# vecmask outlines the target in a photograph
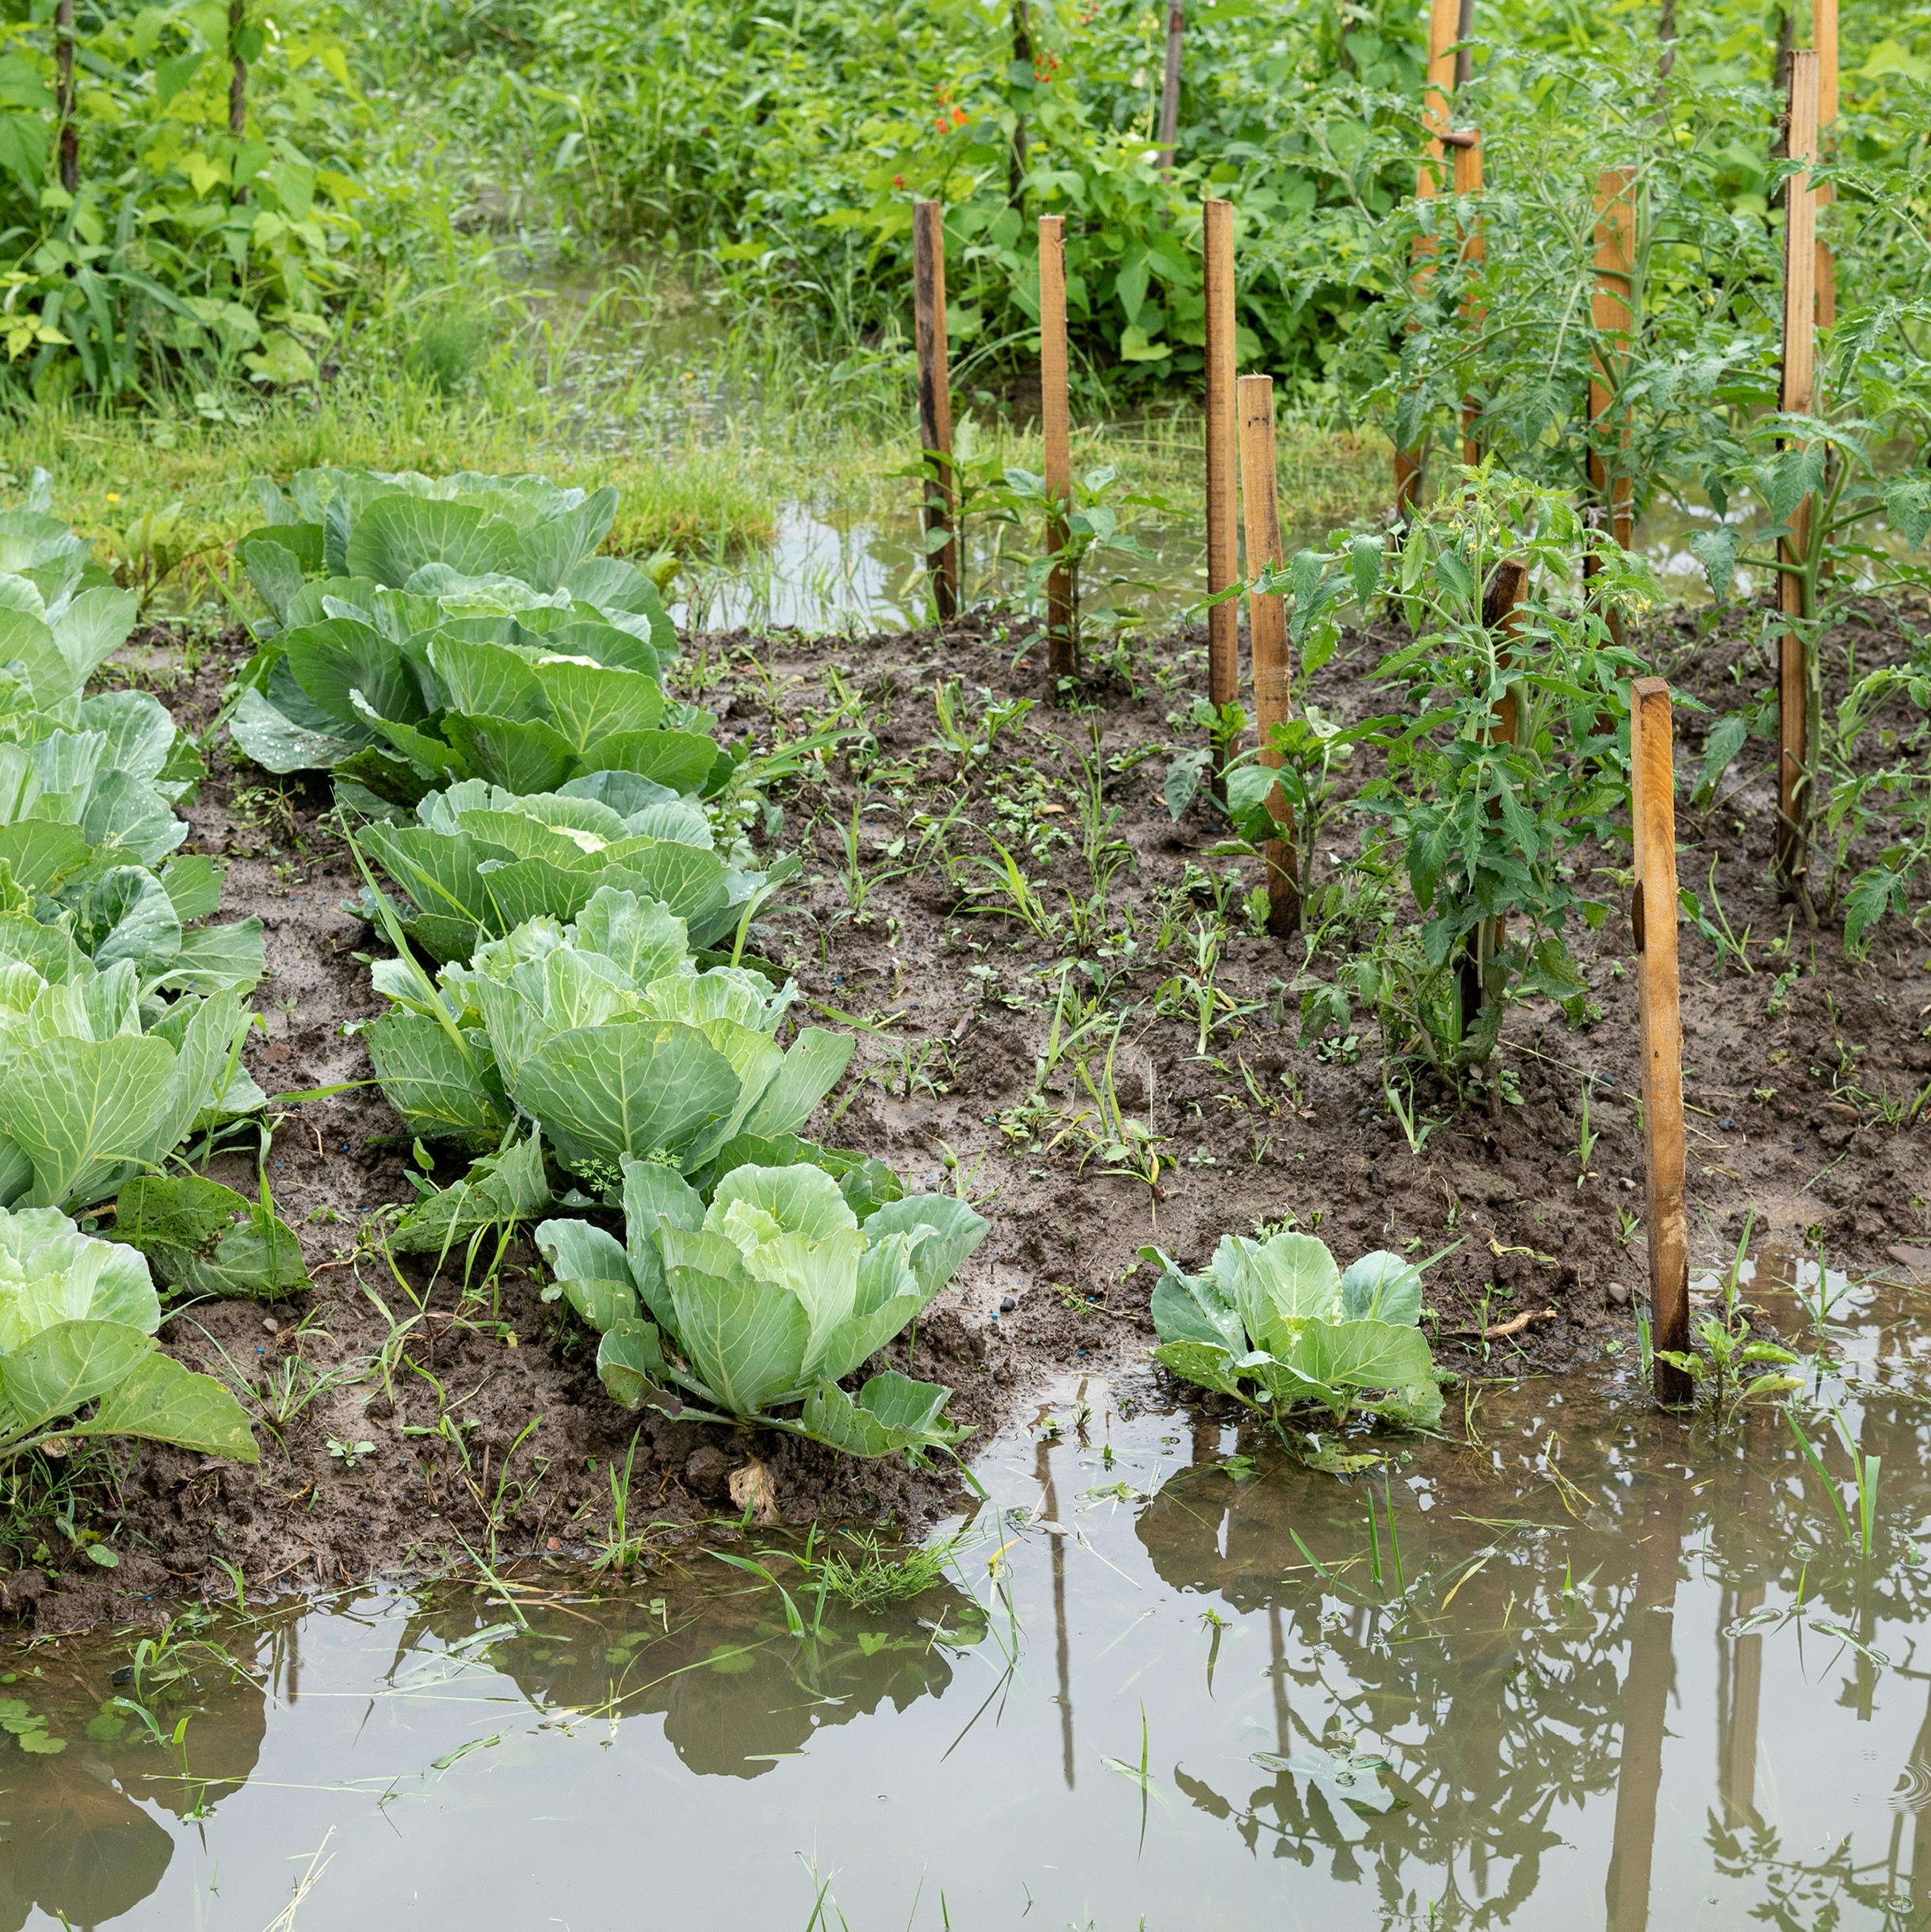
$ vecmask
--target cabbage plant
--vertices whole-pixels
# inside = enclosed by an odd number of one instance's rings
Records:
[[[1324,1243],[1311,1235],[1285,1232],[1265,1242],[1224,1235],[1205,1273],[1189,1276],[1155,1247],[1140,1251],[1163,1270],[1151,1308],[1161,1344],[1152,1356],[1176,1374],[1276,1420],[1297,1409],[1323,1407],[1338,1422],[1357,1411],[1424,1430],[1438,1424],[1442,1405],[1428,1344],[1418,1327],[1422,1300],[1420,1270],[1389,1251],[1372,1251],[1342,1272]]]
[[[601,1338],[597,1365],[605,1389],[627,1408],[651,1407],[683,1418],[780,1428],[864,1458],[903,1451],[915,1465],[933,1449],[950,1449],[970,1432],[944,1414],[951,1391],[889,1371],[870,1377],[854,1396],[838,1385],[915,1320],[982,1240],[988,1224],[962,1200],[919,1196],[870,1206],[862,1217],[837,1180],[815,1165],[738,1166],[719,1179],[708,1203],[673,1170],[628,1159],[623,1163],[625,1242],[583,1220],[546,1220],[536,1236],[563,1297]]]
[[[605,884],[593,892],[572,923],[540,915],[478,947],[468,965],[445,964],[433,982],[404,950],[374,968],[375,985],[397,1004],[364,1031],[377,1079],[391,1103],[416,1134],[501,1137],[515,1113],[534,1121],[564,1166],[590,1177],[613,1177],[626,1156],[661,1161],[687,1174],[704,1167],[735,1136],[794,1134],[844,1073],[855,1044],[849,1037],[804,1027],[788,1050],[774,1037],[793,995],[745,968],[699,965],[685,922],[659,900]]]
[[[712,715],[667,699],[659,679],[677,643],[654,582],[627,561],[594,556],[616,510],[616,492],[565,490],[536,476],[444,478],[326,469],[296,476],[292,505],[269,487],[264,494],[273,521],[242,543],[242,556],[279,629],[241,674],[244,689],[230,727],[244,752],[272,771],[333,768],[346,800],[374,811],[411,806],[433,789],[475,777],[517,793],[546,792],[587,773],[620,770],[654,780],[675,794],[702,790],[731,768],[710,736]]]
[[[601,887],[624,888],[661,903],[685,922],[700,946],[723,939],[772,876],[736,870],[716,853],[708,823],[700,808],[653,781],[628,772],[601,772],[565,783],[557,792],[521,795],[472,779],[425,797],[415,808],[416,824],[368,823],[357,840],[414,904],[403,911],[402,926],[410,938],[438,960],[467,960],[481,940],[501,937],[532,917],[574,919]]]
[[[233,1395],[217,1380],[191,1371],[159,1351],[154,1339],[161,1310],[146,1259],[133,1249],[82,1234],[67,1217],[50,1207],[0,1212],[0,1460],[66,1438],[133,1436],[252,1464],[258,1459],[246,1416]],[[92,1403],[92,1415],[76,1421],[77,1411]]]

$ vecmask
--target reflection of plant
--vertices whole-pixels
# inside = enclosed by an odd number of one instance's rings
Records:
[[[1234,1399],[1276,1422],[1297,1408],[1325,1406],[1338,1422],[1357,1410],[1411,1426],[1433,1428],[1442,1407],[1427,1342],[1420,1332],[1421,1270],[1383,1250],[1365,1255],[1342,1273],[1326,1245],[1313,1236],[1284,1232],[1261,1244],[1238,1235],[1223,1237],[1206,1273],[1189,1277],[1158,1248],[1140,1251],[1164,1271],[1154,1293],[1152,1314],[1162,1343],[1154,1358],[1191,1382]]]
[[[987,1224],[959,1199],[932,1196],[879,1203],[812,1165],[738,1166],[719,1179],[708,1205],[670,1168],[627,1159],[624,1164],[628,1248],[587,1222],[551,1220],[537,1228],[537,1241],[571,1306],[603,1337],[597,1361],[605,1388],[627,1407],[646,1406],[693,1419],[780,1428],[868,1458],[903,1450],[915,1464],[931,1449],[951,1447],[967,1432],[943,1415],[949,1391],[888,1371],[868,1380],[856,1402],[837,1385],[915,1320],[983,1237]],[[782,1417],[773,1412],[801,1403],[802,1416]],[[671,1385],[696,1397],[697,1407],[685,1403]]]

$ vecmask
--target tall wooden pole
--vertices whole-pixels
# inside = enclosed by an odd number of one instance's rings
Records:
[[[1439,195],[1444,185],[1444,136],[1448,132],[1457,63],[1453,48],[1461,27],[1464,0],[1431,0],[1429,32],[1430,53],[1422,116],[1425,134],[1422,159],[1417,171],[1417,200],[1426,201]],[[1423,479],[1423,456],[1421,449],[1396,449],[1394,459],[1395,505],[1397,519],[1406,521],[1418,502]],[[1425,239],[1416,242],[1414,266],[1417,286],[1425,286],[1430,275],[1426,264],[1436,250],[1432,242]]]
[[[1635,679],[1631,688],[1631,755],[1635,882],[1632,914],[1635,945],[1646,1159],[1646,1212],[1654,1349],[1685,1351],[1689,1349],[1688,1240],[1677,930],[1679,902],[1675,853],[1672,706],[1669,686],[1662,678]],[[1692,1392],[1689,1378],[1657,1355],[1653,1384],[1658,1401],[1673,1407],[1689,1401]]]
[[[1813,0],[1813,40],[1818,62],[1818,132],[1820,143],[1828,141],[1838,113],[1839,75],[1838,0]],[[1829,243],[1820,238],[1815,244],[1816,317],[1819,327],[1834,327],[1836,318],[1836,277],[1834,258]],[[1823,184],[1814,189],[1814,207],[1820,211],[1834,198],[1830,184]]]
[[[1481,131],[1474,128],[1456,131],[1452,181],[1456,195],[1463,203],[1479,200],[1483,191],[1483,166]],[[1481,407],[1472,395],[1464,395],[1463,407],[1463,462],[1468,467],[1476,467],[1482,460],[1479,429]],[[1463,256],[1464,265],[1471,269],[1486,260],[1486,241],[1479,212],[1467,212],[1464,216]],[[1471,327],[1479,324],[1483,312],[1477,305],[1464,300],[1462,310],[1464,323]]]
[[[1787,181],[1780,408],[1786,413],[1808,414],[1814,408],[1816,246],[1815,200],[1807,172],[1792,174]],[[1794,889],[1805,864],[1803,823],[1806,812],[1810,652],[1802,634],[1793,627],[1780,640],[1778,868],[1786,890]],[[1790,54],[1787,155],[1807,162],[1816,154],[1818,60],[1813,50],[1793,49]],[[1792,536],[1780,545],[1783,562],[1798,563],[1808,552],[1812,504],[1807,497],[1791,515]],[[1788,617],[1810,616],[1803,579],[1788,569],[1779,573],[1780,609]]]
[[[1604,170],[1597,185],[1593,322],[1599,342],[1588,391],[1591,425],[1601,425],[1613,409],[1620,365],[1627,355],[1633,322],[1635,215],[1633,169],[1620,168]],[[1600,448],[1591,450],[1589,460],[1590,481],[1599,502],[1609,512],[1611,533],[1620,546],[1628,548],[1632,537],[1632,484],[1625,466],[1620,462],[1612,477]],[[1621,415],[1619,446],[1626,447],[1630,435],[1627,410]]]
[[[1165,55],[1158,136],[1162,173],[1170,177],[1174,163],[1180,99],[1184,30],[1183,0],[1167,0]]]
[[[921,446],[937,472],[925,485],[924,519],[928,548],[928,565],[939,622],[947,624],[956,618],[960,598],[960,567],[953,521],[954,493],[951,460],[952,433],[948,356],[942,208],[936,201],[920,200],[914,207],[914,256]]]
[[[1040,310],[1042,422],[1044,444],[1044,481],[1050,503],[1046,538],[1049,552],[1059,552],[1067,544],[1071,480],[1063,217],[1043,216],[1038,223]],[[1050,667],[1055,678],[1077,674],[1078,658],[1070,569],[1063,563],[1053,567],[1048,582],[1048,623]]]
[[[1284,562],[1277,498],[1273,380],[1265,376],[1241,376],[1238,384],[1247,567],[1254,574]],[[1279,595],[1250,594],[1250,633],[1260,763],[1278,769],[1282,755],[1270,745],[1270,727],[1291,717],[1291,666],[1287,618]],[[1300,894],[1296,853],[1291,837],[1266,840],[1263,850],[1269,907],[1269,932],[1284,937],[1298,930],[1300,920]],[[1292,811],[1277,785],[1269,795],[1268,810],[1276,823],[1292,830]]]
[[[1210,199],[1204,207],[1206,418],[1205,432],[1208,586],[1210,595],[1226,591],[1238,579],[1236,466],[1236,313],[1231,202]],[[1238,599],[1231,598],[1211,608],[1208,613],[1208,679],[1210,701],[1217,710],[1237,701],[1238,692]]]
[[[1009,160],[1009,201],[1015,208],[1021,205],[1023,197],[1024,180],[1028,165],[1028,117],[1022,113],[1016,114]],[[1011,17],[1013,56],[1014,65],[1028,69],[1034,66],[1034,51],[1031,35],[1028,0],[1012,0]]]
[[[78,136],[74,117],[75,96],[74,77],[74,45],[73,0],[58,0],[55,15],[59,173],[61,185],[70,196],[78,192]]]

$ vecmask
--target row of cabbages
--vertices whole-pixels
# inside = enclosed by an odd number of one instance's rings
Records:
[[[950,1448],[965,1432],[944,1414],[950,1392],[887,1370],[852,1393],[840,1386],[915,1322],[985,1235],[986,1222],[957,1198],[908,1197],[886,1166],[798,1137],[849,1063],[850,1037],[789,1022],[796,988],[742,956],[750,914],[790,872],[718,850],[737,764],[715,739],[715,716],[666,696],[661,674],[677,647],[654,582],[626,562],[596,556],[616,503],[530,477],[428,479],[326,470],[299,475],[242,556],[280,627],[249,666],[232,730],[247,754],[273,769],[332,769],[339,803],[365,818],[356,845],[370,872],[368,907],[395,949],[373,973],[391,1009],[366,1029],[376,1079],[410,1130],[476,1155],[466,1178],[417,1204],[394,1237],[406,1250],[468,1254],[531,1220],[559,1295],[599,1337],[598,1372],[616,1400],[701,1420],[768,1425],[866,1457]]]

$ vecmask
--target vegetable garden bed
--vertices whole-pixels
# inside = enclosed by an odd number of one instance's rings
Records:
[[[952,1416],[983,1431],[1068,1369],[1147,1376],[1153,1246],[1197,1271],[1223,1235],[1311,1230],[1345,1264],[1375,1248],[1425,1261],[1424,1327],[1440,1362],[1474,1376],[1555,1369],[1605,1350],[1635,1350],[1642,1262],[1634,985],[1626,918],[1572,938],[1593,1018],[1573,1031],[1546,999],[1511,1005],[1488,1098],[1456,1112],[1445,1090],[1387,1079],[1374,1022],[1328,993],[1334,962],[1249,930],[1258,861],[1206,854],[1225,830],[1199,801],[1176,823],[1162,794],[1202,662],[1198,634],[1158,640],[1117,660],[1090,713],[1052,707],[1044,670],[990,619],[957,629],[858,640],[710,637],[686,644],[677,693],[719,713],[719,737],[797,738],[841,704],[861,735],[770,796],[766,827],[806,858],[805,873],[753,924],[750,945],[791,970],[810,1006],[795,1019],[859,1037],[856,1057],[805,1131],[893,1165],[911,1192],[964,1193],[991,1231],[925,1316],[882,1362],[952,1388]],[[597,1381],[593,1336],[540,1296],[539,1255],[527,1231],[511,1247],[487,1301],[455,1319],[461,1266],[446,1263],[418,1315],[433,1257],[382,1254],[356,1236],[371,1212],[410,1198],[410,1137],[369,1087],[291,1106],[274,1130],[267,1168],[281,1217],[300,1233],[315,1289],[278,1303],[204,1303],[164,1325],[168,1353],[246,1390],[263,1453],[255,1468],[151,1445],[116,1489],[107,1461],[72,1464],[70,1480],[123,1554],[110,1572],[71,1550],[18,1550],[4,1601],[43,1628],[69,1628],[181,1594],[268,1590],[460,1564],[591,1561],[662,1526],[774,1506],[788,1518],[920,1522],[959,1492],[956,1470],[853,1460],[770,1430],[742,1435],[616,1406]],[[1862,962],[1779,904],[1769,883],[1772,785],[1754,740],[1707,811],[1681,808],[1680,872],[1722,943],[1682,928],[1693,1254],[1712,1266],[1745,1231],[1855,1270],[1918,1266],[1931,1243],[1921,1094],[1930,1075],[1925,952],[1902,919],[1881,922]],[[387,951],[352,904],[361,880],[342,840],[322,824],[327,781],[265,779],[220,743],[184,850],[227,859],[224,915],[262,918],[270,972],[245,1060],[264,1091],[287,1094],[370,1078],[365,1048],[343,1028],[384,1010],[362,957]],[[1734,701],[1745,614],[1675,613],[1634,642],[1710,714],[1685,713],[1685,792],[1701,729]],[[158,691],[184,727],[204,725],[246,643],[148,631],[119,654],[120,677]],[[1392,639],[1350,630],[1311,689],[1342,722],[1379,709],[1367,677]],[[1858,662],[1908,659],[1921,612],[1872,605]],[[250,1189],[253,1151],[216,1158],[212,1178]],[[1582,849],[1576,872],[1626,868],[1627,850]],[[1322,850],[1353,851],[1357,826],[1333,818]]]

